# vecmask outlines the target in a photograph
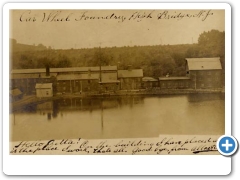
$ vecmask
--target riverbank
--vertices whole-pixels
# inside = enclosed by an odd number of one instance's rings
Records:
[[[15,111],[22,108],[22,106],[31,105],[37,104],[53,100],[64,98],[95,98],[121,96],[141,96],[162,95],[172,95],[193,94],[199,94],[220,93],[224,93],[226,92],[222,89],[172,89],[161,89],[149,90],[143,89],[145,90],[133,90],[129,91],[127,90],[123,90],[114,92],[100,93],[102,94],[97,93],[93,93],[75,94],[59,94],[52,96],[54,97],[43,98],[39,98],[34,95],[25,96],[20,100],[10,103],[10,111]]]

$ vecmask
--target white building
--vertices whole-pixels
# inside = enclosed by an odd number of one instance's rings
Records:
[[[35,87],[36,91],[36,96],[39,97],[52,97],[53,95],[52,83],[37,83]]]

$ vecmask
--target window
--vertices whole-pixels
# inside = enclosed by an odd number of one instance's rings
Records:
[[[206,74],[211,75],[211,71],[210,71]]]
[[[49,93],[50,92],[46,91],[46,95],[49,95]]]
[[[208,88],[212,87],[212,84],[210,82],[208,85]]]

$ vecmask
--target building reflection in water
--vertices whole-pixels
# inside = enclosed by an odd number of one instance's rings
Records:
[[[25,106],[11,114],[11,137],[12,141],[32,140],[53,138],[57,139],[66,138],[75,138],[80,137],[92,139],[125,138],[148,137],[156,137],[160,134],[223,134],[225,125],[224,112],[224,96],[220,98],[219,95],[204,94],[206,95],[163,95],[159,96],[135,97],[131,96],[117,97],[91,98],[69,98],[63,97],[60,99],[38,104]]]
[[[128,106],[131,108],[133,108],[135,104],[143,104],[144,102],[144,97],[109,97],[107,98],[64,98],[52,101],[45,102],[40,104],[37,104],[35,108],[31,108],[34,110],[30,112],[34,112],[36,109],[36,112],[42,115],[46,116],[48,121],[58,117],[59,113],[61,117],[67,112],[82,111],[89,111],[90,114],[94,111],[101,110],[101,114],[99,114],[101,118],[101,123],[102,129],[104,126],[104,109],[119,108],[123,106]]]

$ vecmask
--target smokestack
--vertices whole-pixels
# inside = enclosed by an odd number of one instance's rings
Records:
[[[49,65],[46,65],[46,76],[50,76],[50,70]]]

